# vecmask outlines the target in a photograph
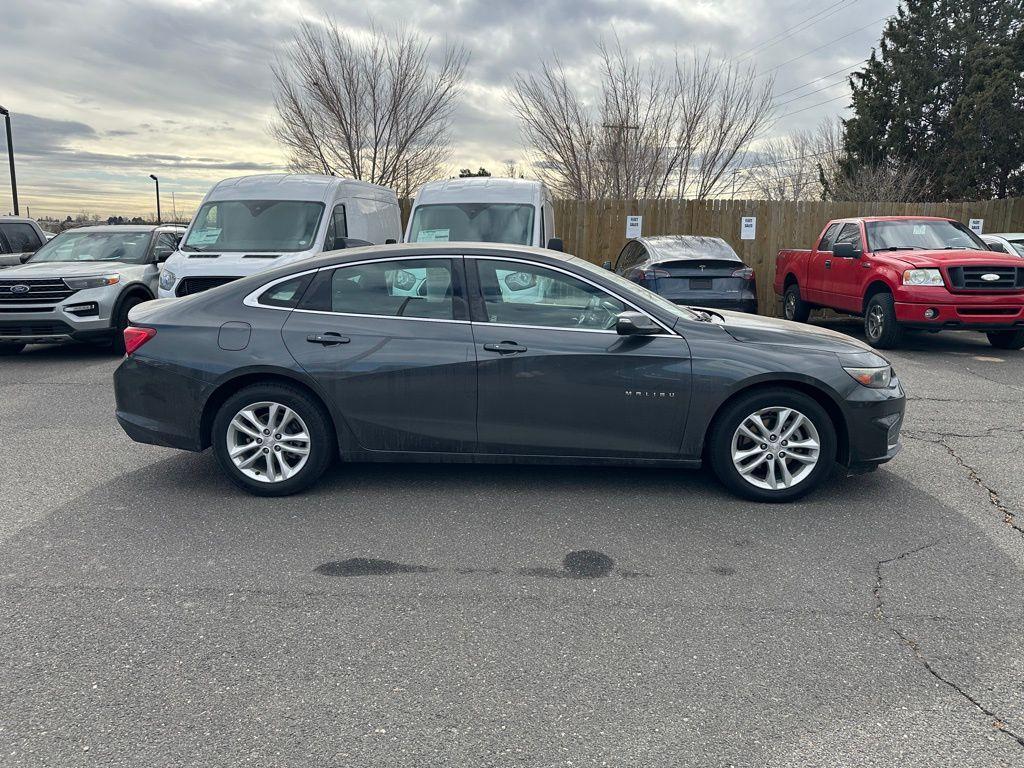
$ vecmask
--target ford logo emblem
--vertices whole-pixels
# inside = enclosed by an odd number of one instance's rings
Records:
[[[981,276],[981,279],[988,282],[998,281],[1001,277],[997,274],[991,273],[986,273]]]
[[[24,294],[30,292],[30,286],[23,284],[18,284],[12,286],[10,290],[12,294]]]

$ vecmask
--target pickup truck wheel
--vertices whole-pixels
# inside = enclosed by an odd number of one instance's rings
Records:
[[[1012,330],[1004,331],[990,332],[986,334],[990,344],[994,347],[999,349],[1014,350],[1019,350],[1024,347],[1024,330]]]
[[[787,320],[798,322],[806,322],[810,316],[811,306],[801,299],[799,285],[793,284],[786,289],[784,296],[784,315]]]
[[[897,347],[902,337],[902,330],[896,318],[893,296],[888,293],[878,293],[871,297],[867,306],[864,319],[865,335],[868,342],[871,346],[880,349],[891,349]]]
[[[813,398],[801,392],[783,388],[773,388],[753,392],[729,405],[716,418],[708,443],[709,459],[716,474],[725,486],[738,495],[755,501],[774,502],[792,501],[814,490],[831,474],[835,463],[836,433],[828,413]]]

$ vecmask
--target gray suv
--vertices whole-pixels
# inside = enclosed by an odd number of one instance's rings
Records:
[[[185,228],[177,225],[145,226],[109,225],[67,230],[43,245],[22,265],[0,271],[0,355],[20,352],[27,344],[52,344],[71,340],[113,342],[119,349],[123,344],[122,334],[131,308],[155,297],[161,263],[176,250]]]

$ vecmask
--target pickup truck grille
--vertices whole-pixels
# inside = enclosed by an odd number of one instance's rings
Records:
[[[25,278],[23,279],[0,279],[0,307],[10,308],[25,305],[38,305],[55,306],[77,292],[68,287],[61,279],[45,278]]]
[[[176,290],[176,295],[180,297],[202,292],[218,286],[233,282],[238,277],[217,277],[187,277],[182,279]]]
[[[1024,289],[1024,268],[1009,266],[957,266],[947,268],[951,283],[954,288],[959,290],[974,291],[1005,290]],[[984,279],[984,275],[996,275],[997,279]]]

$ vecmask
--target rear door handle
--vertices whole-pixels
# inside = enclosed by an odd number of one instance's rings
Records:
[[[525,352],[527,351],[527,347],[518,344],[514,342],[506,341],[499,343],[484,344],[483,348],[485,351],[496,352],[500,354],[511,354]]]
[[[322,333],[309,334],[307,337],[307,342],[319,344],[326,346],[330,346],[348,343],[351,341],[349,337],[342,336],[334,332],[326,332]]]

